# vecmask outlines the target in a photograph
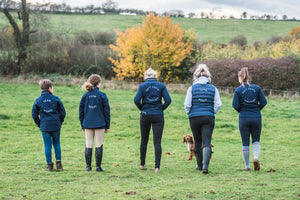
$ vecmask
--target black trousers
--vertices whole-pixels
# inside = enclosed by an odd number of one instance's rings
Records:
[[[153,141],[155,153],[155,168],[160,168],[161,154],[162,156],[161,140],[163,132],[164,124],[164,116],[162,115],[149,115],[142,113],[141,112],[140,119],[140,128],[141,134],[140,155],[140,165],[145,165],[145,161],[147,149],[148,139],[149,141],[149,135],[151,127],[152,125],[153,135]]]
[[[195,149],[200,149],[202,148],[202,144],[203,142],[203,147],[207,147],[211,148],[210,143],[211,145],[211,140],[215,123],[215,118],[211,116],[201,116],[197,117],[194,117],[189,119],[191,129],[193,134],[195,145]]]

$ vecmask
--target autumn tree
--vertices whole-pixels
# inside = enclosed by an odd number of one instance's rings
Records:
[[[300,28],[298,25],[297,27],[293,27],[290,33],[288,33],[294,37],[294,38],[299,39],[300,37]]]
[[[189,40],[185,41],[183,40],[184,32],[179,26],[179,24],[174,25],[168,17],[161,17],[155,16],[152,12],[144,19],[141,27],[134,27],[129,29],[125,32],[117,32],[117,36],[116,45],[109,46],[117,53],[119,59],[108,58],[115,64],[114,70],[118,79],[123,80],[127,80],[142,81],[143,79],[144,72],[150,67],[158,71],[160,79],[165,81],[169,81],[177,78],[173,70],[181,70],[177,68],[185,58],[191,54],[192,43]]]

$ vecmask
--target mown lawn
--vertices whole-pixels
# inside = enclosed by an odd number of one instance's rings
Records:
[[[300,137],[300,103],[299,98],[268,98],[268,104],[263,111],[263,127],[261,141],[261,170],[257,172],[253,171],[247,172],[241,171],[244,167],[241,150],[241,141],[238,128],[238,115],[231,107],[232,94],[221,93],[222,107],[216,117],[216,125],[213,136],[214,152],[207,176],[195,170],[195,159],[189,162],[187,148],[181,143],[183,135],[191,133],[186,115],[183,108],[184,94],[171,94],[173,101],[165,113],[165,127],[162,142],[163,153],[160,174],[153,173],[154,163],[154,155],[151,135],[149,142],[146,163],[148,170],[144,171],[139,170],[139,146],[140,142],[139,127],[139,113],[133,102],[135,91],[110,90],[104,90],[109,98],[111,109],[111,128],[104,140],[104,148],[103,167],[106,171],[102,173],[92,172],[85,172],[84,149],[85,139],[80,127],[78,116],[78,105],[83,92],[79,86],[54,86],[54,94],[60,97],[65,106],[67,113],[61,136],[63,172],[45,172],[46,167],[42,137],[39,130],[35,125],[31,117],[31,108],[34,101],[40,94],[39,84],[22,84],[0,83],[0,199],[146,199],[150,200],[157,199],[299,199],[300,195],[299,157]],[[269,172],[272,168],[276,172]],[[95,161],[93,157],[93,167]]]

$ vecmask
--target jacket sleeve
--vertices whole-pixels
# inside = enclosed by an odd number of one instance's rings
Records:
[[[59,98],[57,104],[58,104],[58,108],[60,116],[60,123],[62,124],[64,121],[66,114],[66,112],[62,102]]]
[[[105,128],[108,129],[110,128],[110,108],[108,99],[106,95],[107,94],[103,94],[103,101],[102,99],[103,105],[103,110],[104,114],[103,112],[104,116],[106,125]]]
[[[184,106],[186,114],[189,114],[190,110],[192,106],[192,94],[191,90],[192,92],[192,87],[189,87],[187,91],[186,97],[185,99]]]
[[[139,110],[142,110],[142,106],[141,102],[142,96],[142,90],[141,85],[140,85],[137,92],[135,97],[134,98],[134,102]]]
[[[82,129],[85,128],[83,126],[84,114],[84,110],[85,100],[85,96],[86,95],[82,96],[79,106],[79,118]]]
[[[38,106],[36,101],[35,101],[32,108],[32,117],[35,123],[39,128],[40,126],[40,124],[39,111],[40,110],[39,106]]]
[[[235,91],[234,94],[232,104],[233,108],[238,112],[242,111],[241,110],[240,102],[239,97],[237,91]]]
[[[261,110],[266,106],[267,102],[267,101],[263,92],[261,88],[259,88],[259,96],[258,96],[260,104],[259,105],[260,110]]]
[[[217,88],[215,88],[214,104],[214,113],[216,114],[221,107],[222,103],[220,97],[219,92]]]
[[[170,96],[166,87],[166,85],[163,89],[162,94],[162,96],[164,100],[164,104],[162,106],[163,110],[164,110],[171,104],[172,100]]]

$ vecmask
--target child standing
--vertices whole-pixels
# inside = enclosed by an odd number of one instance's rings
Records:
[[[42,92],[40,97],[36,99],[33,105],[32,110],[32,117],[34,121],[40,129],[43,137],[47,166],[46,171],[53,171],[52,152],[52,144],[55,152],[56,164],[56,171],[62,171],[63,169],[61,162],[61,157],[60,134],[60,129],[66,115],[65,109],[62,102],[58,97],[53,95],[53,82],[47,79],[42,79],[39,83]]]
[[[82,130],[85,134],[86,141],[85,152],[86,167],[86,171],[91,171],[92,169],[91,165],[92,157],[92,151],[94,140],[95,142],[95,149],[96,167],[96,171],[101,172],[105,170],[101,167],[103,152],[103,146],[104,134],[109,132],[110,122],[110,108],[109,104],[108,99],[105,93],[101,92],[99,89],[101,82],[101,77],[96,74],[92,74],[87,81],[82,87],[88,91],[82,96],[79,107],[79,119],[81,124]]]

